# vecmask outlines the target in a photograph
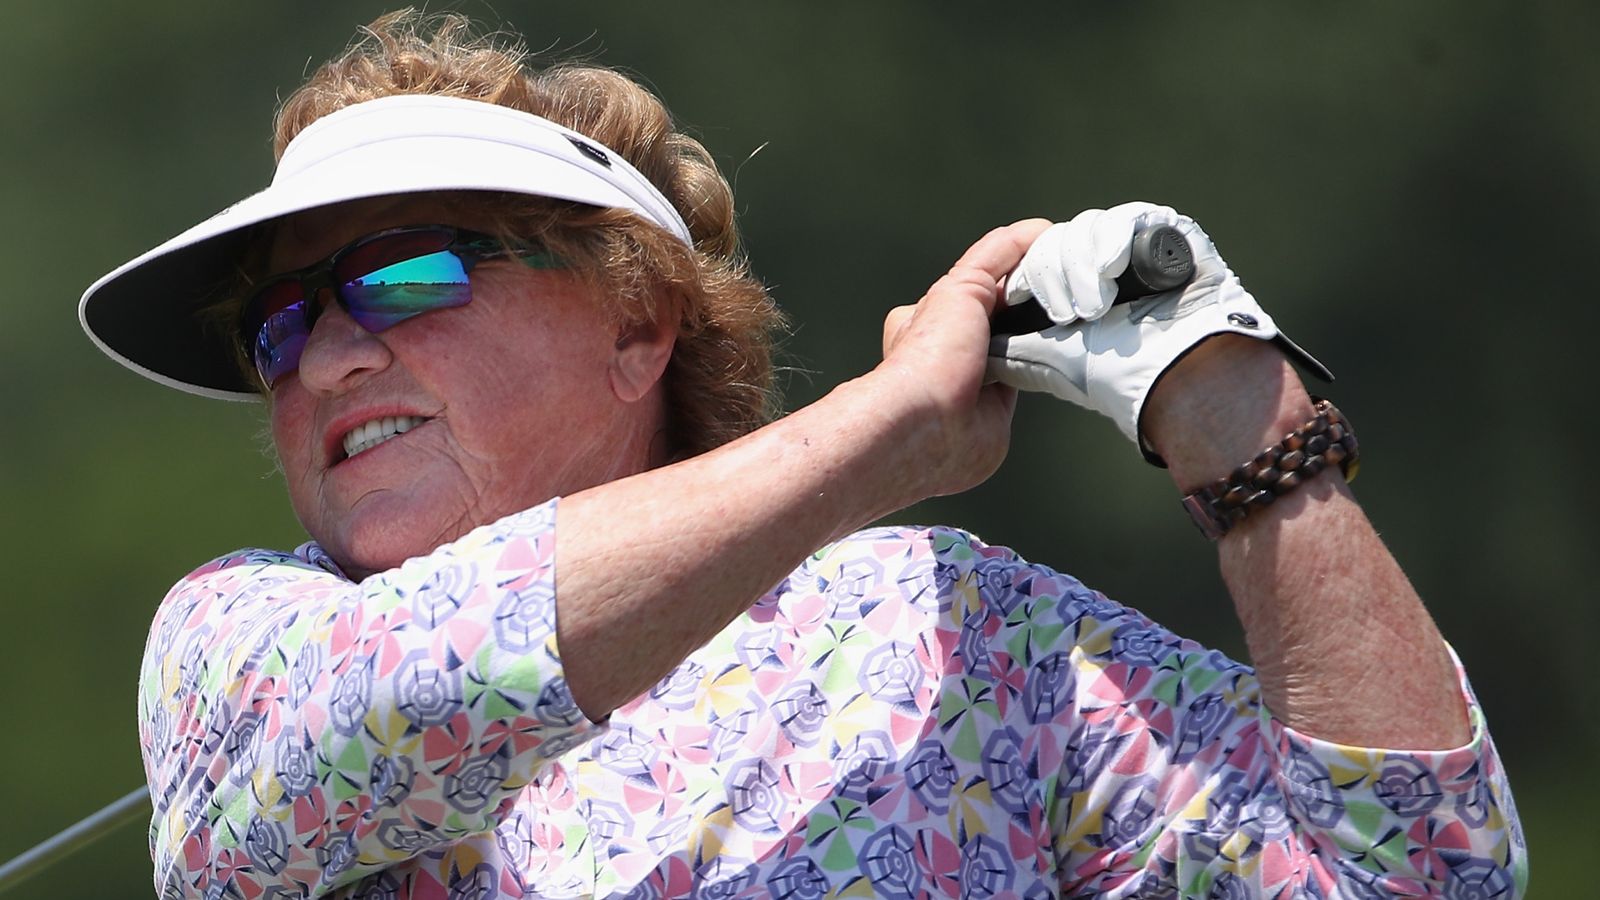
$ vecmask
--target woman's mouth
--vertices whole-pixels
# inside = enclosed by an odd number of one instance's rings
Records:
[[[369,421],[352,429],[344,435],[342,444],[347,459],[379,445],[430,420],[419,416],[386,416]]]

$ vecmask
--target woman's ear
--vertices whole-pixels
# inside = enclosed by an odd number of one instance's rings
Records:
[[[675,343],[676,331],[666,322],[645,322],[621,325],[609,373],[612,390],[618,398],[626,402],[635,402],[646,396],[660,380],[671,357]]]

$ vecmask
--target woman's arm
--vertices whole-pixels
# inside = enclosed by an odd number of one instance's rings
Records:
[[[814,404],[737,441],[696,458],[574,494],[561,503],[559,558],[560,634],[569,682],[580,708],[596,720],[650,687],[823,543],[933,494],[955,493],[983,482],[998,466],[1007,450],[1015,393],[1010,387],[983,383],[990,321],[1001,281],[1048,222],[1028,219],[982,237],[915,306],[897,309],[886,324],[885,359],[872,373],[840,386]]]
[[[1242,624],[1267,707],[1289,727],[1327,740],[1368,747],[1443,749],[1467,743],[1470,733],[1465,703],[1444,641],[1410,583],[1365,516],[1335,466],[1247,518],[1218,542],[1221,570]],[[1147,435],[1166,461],[1180,490],[1186,493],[1219,478],[1313,417],[1311,402],[1291,367],[1271,344],[1225,334],[1202,343],[1156,386],[1145,415]]]

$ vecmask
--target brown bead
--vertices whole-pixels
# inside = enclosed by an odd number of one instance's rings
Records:
[[[1334,465],[1341,466],[1348,481],[1354,477],[1359,464],[1359,447],[1352,428],[1337,408],[1324,398],[1314,397],[1315,417],[1288,435],[1278,444],[1267,448],[1229,474],[1190,495],[1184,504],[1211,539],[1224,535],[1255,508],[1271,505],[1276,497],[1287,493]]]
[[[1296,472],[1286,472],[1272,487],[1273,493],[1280,495],[1284,494],[1293,489],[1301,483],[1301,478]]]

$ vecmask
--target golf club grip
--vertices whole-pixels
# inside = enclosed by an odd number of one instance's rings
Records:
[[[1195,269],[1191,250],[1179,229],[1169,225],[1157,225],[1142,230],[1134,236],[1128,268],[1116,280],[1118,291],[1114,304],[1128,302],[1141,297],[1166,291],[1188,283],[1193,277]],[[1040,304],[1034,299],[1023,303],[1002,308],[996,312],[991,322],[991,334],[1024,334],[1040,331],[1054,324]]]

